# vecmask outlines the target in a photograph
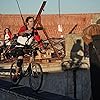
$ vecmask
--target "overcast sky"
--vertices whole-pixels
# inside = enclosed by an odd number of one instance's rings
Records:
[[[100,13],[100,0],[60,0],[60,12],[62,14],[66,14],[73,13],[71,14],[80,13]],[[35,14],[37,13],[39,9],[41,4],[42,4],[43,0],[18,0],[18,1],[20,5],[21,10],[23,14]],[[18,6],[17,5],[16,0],[0,0],[0,14],[19,14]],[[58,6],[58,2],[59,0],[47,0],[47,2],[44,10],[44,14],[58,14],[59,12]]]

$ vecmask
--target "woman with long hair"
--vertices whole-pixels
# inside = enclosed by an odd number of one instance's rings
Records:
[[[9,28],[5,28],[4,31],[4,48],[5,52],[9,47],[10,49],[12,37],[12,34]],[[11,57],[9,53],[6,53],[6,59],[9,59]]]
[[[4,41],[6,45],[7,47],[7,45],[11,45],[10,39],[11,41],[12,38],[12,34],[9,28],[5,28],[4,31]]]

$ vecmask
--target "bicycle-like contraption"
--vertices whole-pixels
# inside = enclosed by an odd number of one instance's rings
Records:
[[[19,76],[18,77],[16,81],[13,80],[13,78],[16,72],[17,66],[17,58],[12,64],[10,70],[10,76],[11,82],[15,85],[13,86],[17,86],[24,77],[28,76],[29,80],[29,84],[31,88],[35,91],[37,91],[41,88],[43,79],[43,73],[42,68],[40,64],[35,62],[35,53],[37,49],[37,45],[38,46],[36,43],[36,42],[32,44],[32,48],[26,49],[23,50],[27,51],[25,50],[29,51],[27,50],[32,50],[32,56],[31,57],[33,58],[31,63],[25,66],[25,61],[23,64],[20,70]]]
[[[61,64],[63,72],[64,71],[68,70],[69,69],[74,69],[85,68],[83,67],[88,68],[89,68],[89,67],[88,63],[80,61],[81,62],[75,61],[74,61],[71,59],[67,61],[63,61]]]

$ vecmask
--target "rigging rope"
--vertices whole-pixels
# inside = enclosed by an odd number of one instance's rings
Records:
[[[19,3],[18,4],[18,0],[16,0],[18,7],[22,20],[24,25],[25,25],[25,22],[23,17],[22,14]]]

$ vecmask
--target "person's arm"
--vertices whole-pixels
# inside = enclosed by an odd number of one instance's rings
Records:
[[[9,37],[9,40],[13,39],[12,38],[12,33],[8,33]]]
[[[41,39],[37,31],[38,30],[34,30],[34,39],[38,42],[40,47],[43,48],[43,44]]]
[[[23,26],[19,29],[18,34],[18,36],[22,36],[25,32],[26,31],[26,27],[24,26]]]
[[[38,43],[40,47],[41,50],[39,51],[44,54],[45,53],[46,53],[45,49],[44,49],[42,41],[36,29],[34,32],[34,38]]]

